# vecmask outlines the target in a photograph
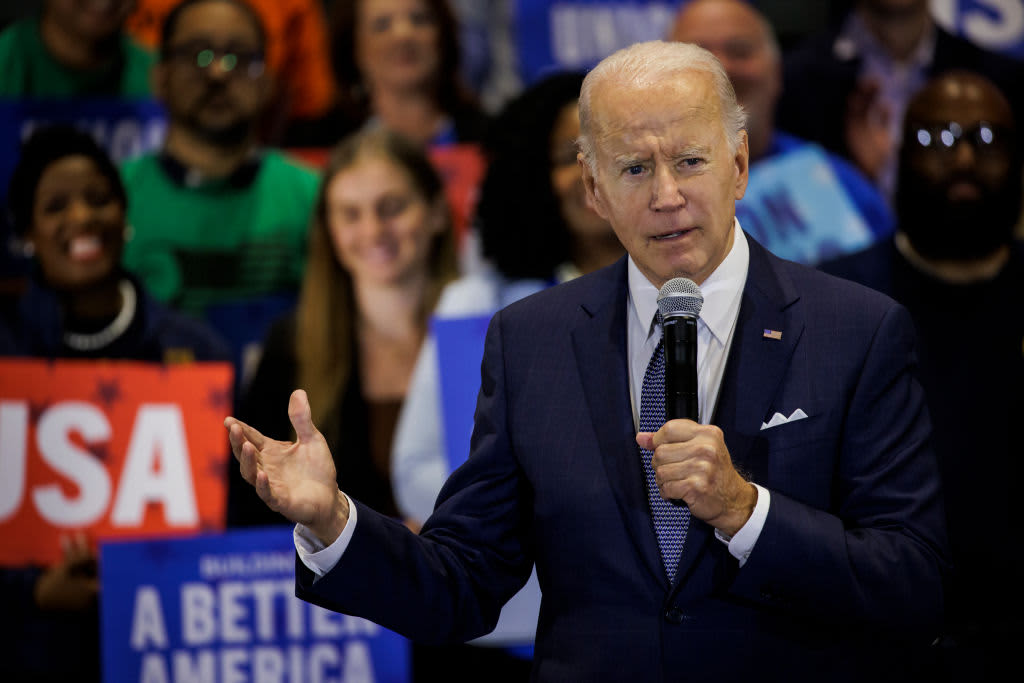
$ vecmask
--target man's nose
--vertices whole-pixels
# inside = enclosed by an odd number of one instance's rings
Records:
[[[361,227],[361,232],[365,239],[372,241],[379,239],[386,232],[386,222],[380,216],[375,213],[369,213],[362,222]]]
[[[674,211],[683,207],[686,201],[682,193],[678,179],[669,167],[665,165],[660,165],[655,168],[654,173],[652,193],[650,204],[650,209],[654,211]]]
[[[969,168],[974,166],[976,161],[976,150],[974,144],[967,140],[960,139],[954,142],[954,146],[952,152],[953,165],[958,168]]]
[[[86,223],[91,220],[94,209],[84,198],[74,198],[69,202],[67,215],[70,220],[76,223]]]

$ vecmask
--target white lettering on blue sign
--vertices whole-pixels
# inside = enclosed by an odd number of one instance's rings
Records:
[[[156,119],[141,120],[137,118],[129,117],[112,120],[100,117],[99,118],[74,120],[73,125],[91,134],[116,163],[160,147],[165,137],[167,125],[164,120]],[[22,140],[26,139],[36,127],[52,123],[52,118],[27,119],[22,123],[20,134]]]
[[[295,645],[286,648],[263,646],[250,649],[234,647],[217,650],[176,650],[168,654],[153,652],[145,654],[141,661],[139,681],[143,683],[374,683],[376,677],[369,649],[365,642],[351,641],[340,645],[323,642],[307,647]]]
[[[556,3],[550,9],[550,28],[551,52],[558,64],[563,67],[582,67],[600,60],[619,49],[637,42],[661,38],[665,36],[675,12],[674,5],[654,3],[639,5],[631,3],[623,4],[581,5]]]
[[[280,572],[287,573],[293,571],[295,561],[294,554],[279,552],[255,552],[246,554],[206,555],[200,556],[199,567],[200,576],[206,580],[212,580],[235,577],[257,576]]]
[[[962,35],[972,42],[988,49],[1018,55],[1024,55],[1024,3],[1019,0],[931,0],[931,10],[936,22],[951,33]]]
[[[140,651],[150,647],[159,648],[166,648],[168,644],[168,638],[159,593],[154,586],[141,586],[136,590],[131,630],[130,642],[133,649]]]

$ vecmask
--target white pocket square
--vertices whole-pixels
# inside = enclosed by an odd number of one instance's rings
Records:
[[[788,418],[780,413],[776,412],[770,420],[766,423],[762,423],[760,430],[764,430],[809,417],[802,409],[796,409]]]

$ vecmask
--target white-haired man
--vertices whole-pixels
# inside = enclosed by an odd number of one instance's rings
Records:
[[[298,437],[295,443],[274,442],[229,417],[225,422],[243,475],[267,503],[296,522],[298,595],[338,611],[364,616],[420,641],[471,639],[493,628],[500,606],[526,581],[535,560],[543,594],[532,679],[541,681],[830,680],[886,679],[891,669],[876,669],[897,638],[929,637],[940,612],[945,543],[938,480],[921,389],[913,378],[913,327],[905,311],[884,297],[775,257],[743,234],[733,215],[746,186],[748,149],[742,111],[721,65],[702,47],[657,41],[632,46],[607,58],[588,75],[581,94],[581,168],[590,200],[613,227],[629,253],[618,264],[522,300],[495,315],[488,333],[470,457],[442,489],[434,514],[417,537],[338,491],[322,438],[311,423],[305,393],[294,392],[289,409]],[[700,421],[665,419],[657,294],[664,282],[679,276],[695,281],[705,297],[698,324]]]

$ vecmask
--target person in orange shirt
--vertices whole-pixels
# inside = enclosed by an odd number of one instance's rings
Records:
[[[267,65],[281,93],[272,100],[278,103],[267,122],[266,135],[272,138],[279,137],[288,125],[298,120],[316,119],[325,114],[334,102],[336,91],[327,42],[327,31],[323,5],[319,0],[244,0],[257,11],[265,28],[267,39]],[[159,44],[161,27],[166,16],[181,0],[137,0],[136,8],[127,20],[126,29],[140,43],[154,48]]]

